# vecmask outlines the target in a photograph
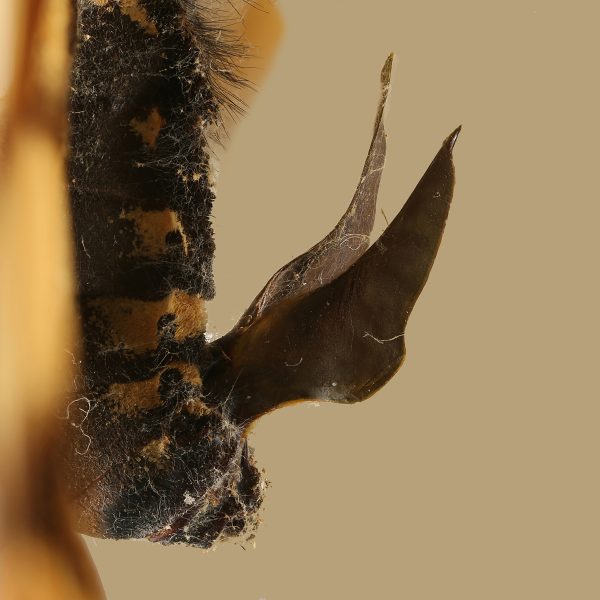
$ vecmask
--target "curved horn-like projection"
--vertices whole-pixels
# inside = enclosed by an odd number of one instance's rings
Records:
[[[322,240],[303,254],[295,258],[276,272],[251,304],[238,323],[238,327],[246,328],[266,311],[269,307],[278,303],[284,299],[307,293],[328,283],[347,270],[369,247],[369,238],[374,222],[377,196],[385,162],[386,148],[386,135],[384,125],[384,114],[389,91],[394,55],[390,53],[381,72],[381,95],[371,143],[358,186],[352,201],[347,210],[334,229]]]
[[[229,389],[226,408],[239,423],[249,422],[284,403],[304,399],[322,399],[348,403],[363,400],[380,388],[399,368],[405,353],[404,333],[407,320],[428,277],[442,237],[453,193],[454,179],[452,151],[459,132],[459,127],[446,140],[403,208],[381,236],[351,267],[330,282],[307,293],[287,297],[267,307],[246,327],[237,327],[213,344],[215,360],[204,376],[204,386],[210,397],[212,389]]]

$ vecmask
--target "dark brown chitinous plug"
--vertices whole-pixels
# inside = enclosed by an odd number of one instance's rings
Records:
[[[460,126],[446,140],[401,211],[373,245],[369,247],[369,236],[373,227],[377,194],[385,162],[386,140],[383,117],[390,84],[393,55],[389,55],[381,74],[382,94],[371,144],[355,195],[347,211],[332,232],[319,243],[275,273],[232,331],[212,344],[220,357],[204,377],[204,385],[209,394],[235,386],[227,408],[235,422],[245,424],[287,402],[303,399],[318,399],[349,403],[365,400],[385,384],[399,368],[405,355],[404,334],[407,320],[428,277],[440,244],[451,202],[454,184],[452,151],[460,131]]]
[[[352,203],[335,228],[323,240],[274,274],[231,332],[207,345],[189,346],[184,369],[178,362],[166,369],[162,361],[133,389],[157,396],[156,402],[138,398],[136,411],[112,410],[110,402],[120,401],[117,384],[106,401],[87,394],[85,407],[87,436],[70,455],[71,487],[79,512],[81,530],[103,537],[144,537],[164,543],[184,543],[208,548],[218,539],[248,531],[255,523],[263,486],[246,441],[248,425],[265,413],[292,401],[315,399],[351,404],[371,396],[397,371],[405,355],[405,329],[407,320],[428,277],[443,234],[454,187],[452,153],[460,128],[448,137],[399,214],[372,246],[369,242],[386,151],[384,112],[389,90],[393,56],[388,57],[381,75],[382,93],[369,152]],[[184,376],[195,369],[196,377]]]

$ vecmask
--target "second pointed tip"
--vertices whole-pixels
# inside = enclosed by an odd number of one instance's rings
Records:
[[[445,144],[451,153],[453,149],[460,133],[463,125],[459,125],[448,137],[445,142]]]

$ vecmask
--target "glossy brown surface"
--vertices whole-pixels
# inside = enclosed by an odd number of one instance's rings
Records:
[[[322,399],[350,403],[367,398],[383,385],[399,368],[405,353],[404,333],[408,318],[426,281],[439,247],[450,207],[454,185],[453,148],[461,128],[449,136],[401,211],[375,243],[346,270],[333,280],[325,279],[323,285],[307,286],[310,290],[274,303],[248,327],[236,329],[213,345],[224,357],[205,377],[206,390],[231,387],[229,401],[231,414],[240,422],[248,422],[284,403],[304,399]]]

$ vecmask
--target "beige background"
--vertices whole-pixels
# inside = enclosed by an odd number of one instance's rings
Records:
[[[255,546],[226,544],[211,552],[139,542],[89,541],[110,600],[184,598],[224,600],[387,599],[595,599],[600,597],[600,485],[598,479],[598,269],[597,226],[600,210],[597,162],[599,158],[598,5],[592,1],[511,0],[503,2],[279,0],[288,29],[271,75],[248,115],[237,128],[222,165],[215,221],[217,240],[217,300],[210,305],[211,329],[224,334],[274,270],[321,238],[343,212],[352,195],[367,150],[378,96],[378,72],[390,49],[398,56],[388,119],[389,155],[379,202],[390,219],[401,206],[447,134],[461,122],[464,127],[456,149],[457,182],[454,205],[438,260],[407,329],[408,358],[398,376],[370,401],[352,407],[299,405],[262,419],[251,436],[258,460],[271,481]]]

